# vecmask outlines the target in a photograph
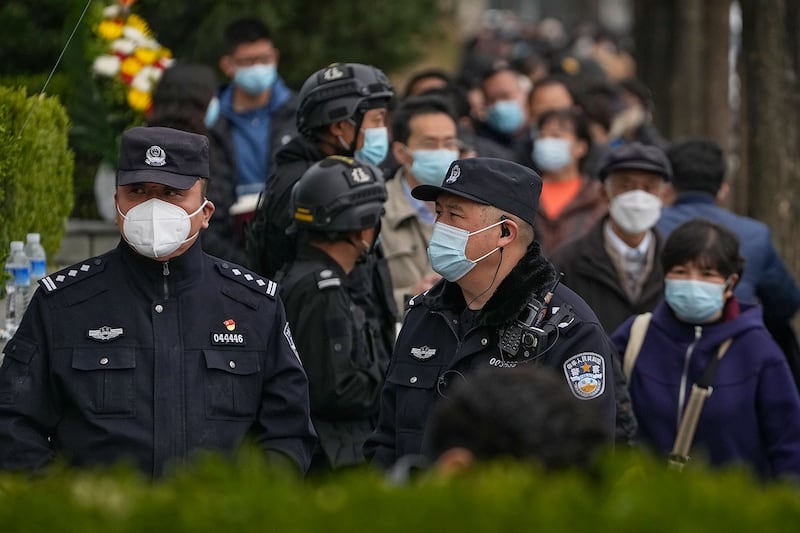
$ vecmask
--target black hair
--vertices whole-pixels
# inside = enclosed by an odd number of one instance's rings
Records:
[[[582,110],[587,120],[601,125],[605,131],[609,131],[615,115],[619,110],[620,104],[620,96],[618,87],[608,82],[593,83],[577,91],[575,95],[575,102],[577,107]]]
[[[744,265],[744,260],[739,251],[739,239],[734,233],[722,226],[705,219],[698,218],[686,222],[677,227],[668,237],[661,254],[661,260],[664,274],[676,266],[692,262],[699,267],[716,269],[720,274],[726,278],[733,274],[741,275]]]
[[[557,376],[552,369],[544,367],[521,366],[513,369],[491,369],[480,371],[456,382],[434,408],[428,427],[429,435],[427,452],[433,460],[449,449],[457,447],[467,448],[478,460],[509,458],[538,462],[549,471],[571,467],[585,469],[592,467],[600,452],[612,437],[601,421],[597,408],[593,403],[580,401],[570,393],[562,377]]]
[[[225,54],[233,54],[238,46],[242,44],[263,40],[272,41],[272,36],[271,32],[265,23],[257,18],[251,17],[243,17],[233,21],[225,28],[223,36]]]
[[[508,72],[517,76],[521,75],[521,73],[513,68],[506,62],[502,62],[493,68],[483,73],[480,84],[481,89],[485,91],[484,87],[487,81],[491,78],[499,74],[504,72]]]
[[[581,160],[585,159],[592,147],[592,140],[590,135],[586,118],[581,112],[572,108],[567,109],[557,109],[546,111],[540,116],[536,127],[541,131],[542,127],[548,122],[553,121],[569,123],[572,127],[576,138],[585,142],[587,146],[586,154]]]
[[[407,82],[404,89],[404,98],[410,97],[415,85],[422,80],[430,78],[435,78],[445,82],[445,86],[449,87],[453,84],[451,76],[445,71],[439,68],[427,68],[413,73]]]
[[[561,75],[550,75],[534,83],[528,95],[528,103],[532,100],[534,93],[538,90],[545,87],[559,85],[564,87],[570,95],[574,102],[575,98],[575,95],[572,87],[565,76]]]
[[[210,67],[201,64],[186,62],[177,62],[172,66],[165,70],[153,93],[153,107],[152,114],[147,121],[149,126],[157,126],[168,127],[194,133],[206,134],[207,130],[204,121],[207,106],[217,90],[218,83],[215,73]]]
[[[456,120],[453,110],[446,101],[439,97],[427,96],[413,97],[405,100],[392,112],[391,123],[391,128],[392,140],[397,141],[402,143],[406,143],[410,135],[410,123],[413,118],[420,115],[439,113],[444,114],[451,118],[455,124]]]
[[[652,111],[654,106],[653,96],[651,90],[640,80],[636,78],[631,78],[619,81],[620,88],[634,95],[640,102],[646,111]]]
[[[705,137],[692,137],[677,141],[668,148],[667,154],[673,170],[673,186],[678,192],[695,191],[702,191],[716,195],[722,185],[726,169],[723,151],[717,143]]]

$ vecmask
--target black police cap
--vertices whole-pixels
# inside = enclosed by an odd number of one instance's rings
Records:
[[[656,146],[636,142],[625,144],[611,149],[605,153],[600,162],[599,178],[604,181],[611,173],[620,170],[638,170],[650,172],[661,175],[667,182],[672,180],[672,169],[669,161],[664,151]]]
[[[162,127],[137,127],[125,131],[122,136],[117,174],[117,185],[128,185],[133,183],[150,182],[160,183],[178,189],[190,189],[198,179],[209,177],[209,140],[203,135]]]
[[[450,166],[441,186],[427,185],[419,185],[412,190],[412,195],[419,200],[435,201],[439,194],[446,192],[486,205],[491,205],[503,211],[513,214],[533,226],[539,202],[542,185],[542,181],[538,174],[529,168],[507,160],[492,158],[479,157],[467,159],[456,160]]]

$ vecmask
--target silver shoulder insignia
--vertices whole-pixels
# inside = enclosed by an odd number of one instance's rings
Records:
[[[276,297],[278,284],[271,280],[254,273],[234,264],[230,264],[226,262],[215,263],[218,271],[226,277],[236,281],[259,293],[264,294],[273,299]]]

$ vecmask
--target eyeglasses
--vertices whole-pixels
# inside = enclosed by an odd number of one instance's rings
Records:
[[[235,66],[242,67],[252,66],[258,64],[270,64],[275,61],[275,57],[271,53],[266,55],[260,55],[256,56],[232,58],[232,61]]]

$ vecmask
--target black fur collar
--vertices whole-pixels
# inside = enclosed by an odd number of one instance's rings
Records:
[[[542,254],[539,242],[534,242],[523,257],[502,282],[482,310],[478,319],[478,324],[482,325],[497,326],[502,325],[517,317],[532,294],[541,299],[552,286],[556,278],[556,270]],[[433,310],[449,310],[460,313],[466,305],[460,287],[455,283],[442,280],[427,293],[423,299],[423,304]]]

